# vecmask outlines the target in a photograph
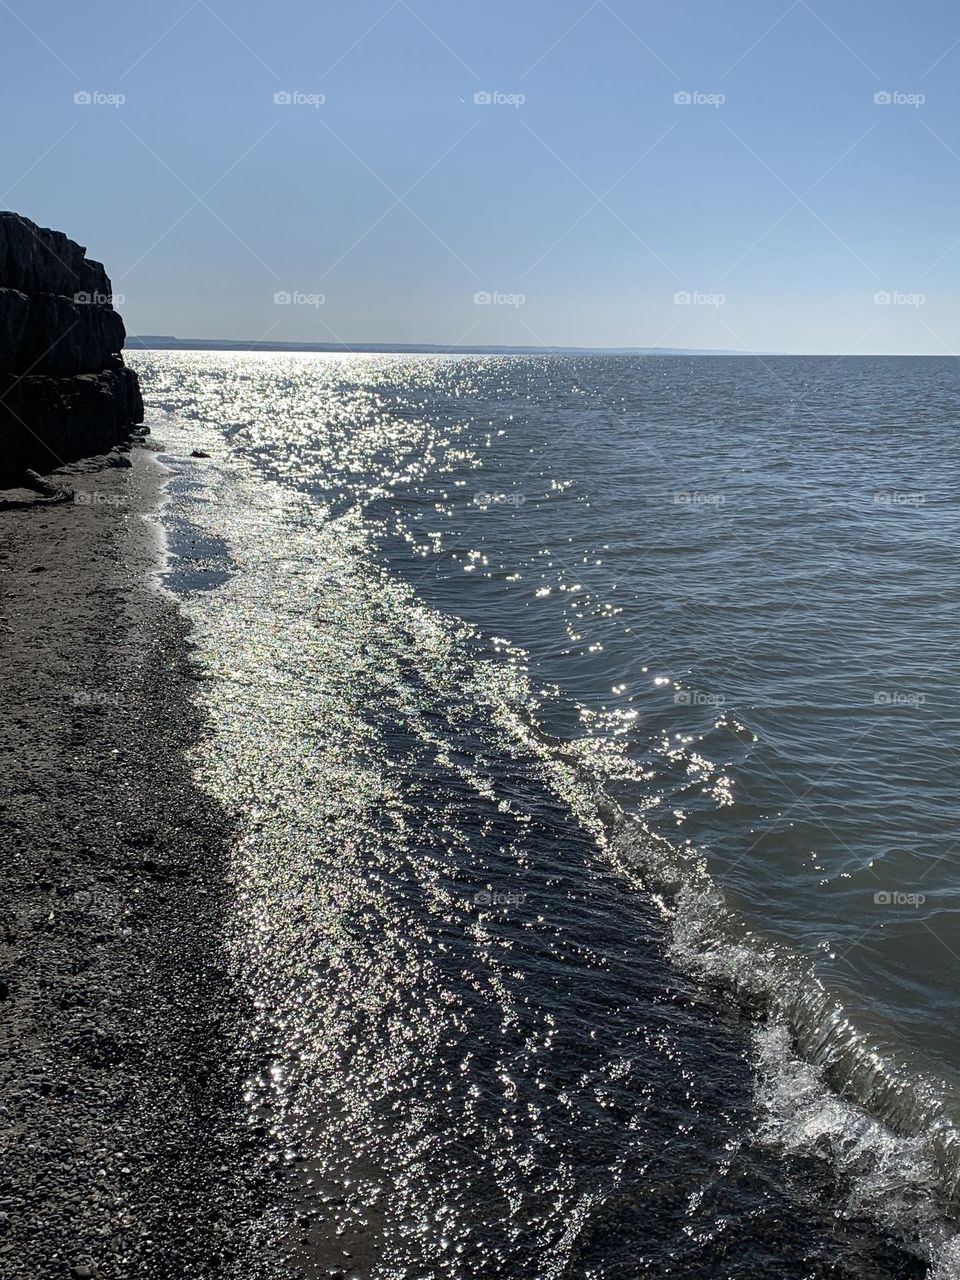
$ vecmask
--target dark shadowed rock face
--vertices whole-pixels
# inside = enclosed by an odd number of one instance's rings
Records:
[[[45,472],[86,455],[105,452],[127,437],[132,427],[144,419],[137,375],[124,366],[121,354],[125,336],[122,319],[112,306],[112,287],[102,264],[86,259],[85,249],[61,233],[45,229],[14,213],[0,212],[0,481],[18,476],[27,468]]]

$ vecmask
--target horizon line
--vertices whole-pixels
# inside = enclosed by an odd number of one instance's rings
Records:
[[[479,344],[465,345],[422,342],[327,343],[296,340],[288,341],[252,340],[217,338],[180,338],[173,335],[127,335],[125,342],[125,350],[216,350],[237,352],[342,354],[521,355],[664,355],[717,357],[875,359],[891,358],[940,359],[957,358],[957,353],[909,352],[825,352],[757,351],[744,349],[684,348],[633,346],[596,346]]]

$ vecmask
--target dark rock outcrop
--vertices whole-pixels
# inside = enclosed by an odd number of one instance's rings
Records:
[[[126,334],[121,317],[113,308],[112,287],[102,264],[86,259],[85,249],[58,232],[47,230],[14,213],[0,212],[0,483],[21,475],[28,467],[44,472],[87,455],[106,452],[128,437],[132,427],[143,421],[143,406],[136,374],[124,366],[121,354]]]

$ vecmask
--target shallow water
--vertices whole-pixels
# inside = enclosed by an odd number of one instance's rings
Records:
[[[955,428],[960,400],[951,360],[309,357],[142,353],[134,356],[163,444],[176,456],[204,447],[212,461],[180,464],[169,523],[179,531],[174,575],[213,679],[204,685],[218,748],[201,762],[206,782],[243,814],[234,934],[238,971],[261,999],[264,1029],[277,1047],[274,1074],[250,1088],[301,1163],[305,1196],[328,1195],[361,1275],[904,1275],[912,1265],[864,1223],[883,1222],[952,1275],[943,1199],[953,1185],[960,931],[956,906],[956,644],[949,632],[957,527]],[[322,1253],[317,1226],[303,1256]]]

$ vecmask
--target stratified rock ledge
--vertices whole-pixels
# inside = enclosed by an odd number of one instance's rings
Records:
[[[29,468],[43,473],[91,454],[106,452],[128,437],[133,427],[143,421],[143,405],[136,373],[124,366],[121,353],[126,333],[122,319],[113,307],[111,283],[102,265],[86,258],[86,250],[59,232],[44,229],[18,214],[0,211],[0,485],[13,483]]]

